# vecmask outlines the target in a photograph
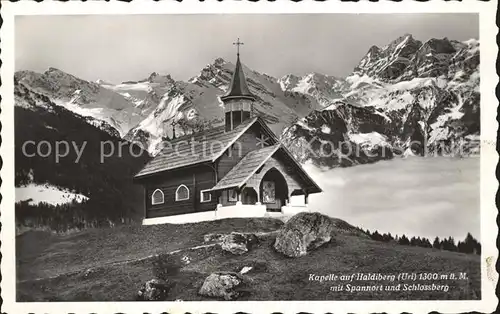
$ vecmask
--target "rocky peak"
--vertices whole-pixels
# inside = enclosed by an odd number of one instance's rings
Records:
[[[63,86],[67,86],[76,87],[79,85],[88,85],[93,87],[93,88],[97,87],[97,83],[91,82],[86,81],[75,76],[53,67],[49,67],[49,69],[43,73],[43,75],[46,79],[51,80],[56,80]]]
[[[340,80],[342,80],[342,78],[337,77],[330,75],[314,72],[309,75],[312,81],[317,82],[324,82],[322,83],[330,82],[334,82]]]
[[[94,82],[100,85],[112,85],[112,83],[106,81],[101,79],[98,79]]]
[[[382,48],[378,48],[377,46],[372,46],[354,70],[354,74],[361,76],[366,75],[387,81],[391,81],[398,78],[405,73],[406,68],[422,45],[422,42],[413,38],[412,34],[405,34]]]
[[[435,53],[438,54],[443,53],[448,54],[456,52],[456,50],[451,43],[447,38],[439,39],[437,39],[433,38],[424,43],[421,49],[420,55],[421,54]]]
[[[407,33],[403,35],[394,40],[382,49],[384,50],[393,47],[393,48],[407,41],[411,42],[415,40],[411,34]]]
[[[378,58],[381,52],[381,48],[378,47],[378,46],[372,45],[374,46],[371,46],[364,58],[363,60],[369,59],[367,60]]]
[[[33,71],[26,70],[22,70],[20,71],[16,71],[14,74],[14,79],[18,81],[25,80],[31,81],[32,80],[41,76],[41,74]]]
[[[175,80],[172,78],[170,74],[162,75],[161,75],[156,72],[154,72],[148,77],[147,81],[151,83],[159,83],[162,85],[166,86],[175,84]]]
[[[45,72],[46,74],[51,72],[54,73],[62,73],[67,74],[61,70],[58,69],[54,67],[49,67],[47,71]]]
[[[308,149],[316,144],[311,139],[318,138],[320,143],[326,141],[341,142],[348,138],[351,145],[369,153],[387,151],[386,157],[390,157],[392,153],[420,153],[422,149],[406,146],[412,141],[426,141],[428,150],[438,153],[451,149],[450,143],[456,140],[465,142],[463,155],[472,154],[478,150],[479,125],[479,43],[476,39],[460,42],[446,38],[438,39],[434,38],[422,43],[408,34],[398,38],[382,48],[372,46],[351,75],[346,78],[348,85],[343,91],[339,101],[323,92],[315,98],[328,97],[332,106],[324,106],[323,110],[313,112],[288,129],[284,137],[294,154],[302,160],[308,159],[321,165],[332,166],[344,165],[344,160],[333,161],[330,155],[326,158],[319,158],[312,155],[308,157]],[[360,155],[345,161],[345,165],[368,162],[371,157]],[[312,86],[303,83],[306,79],[302,78],[298,84],[304,92],[312,92],[302,88]],[[309,75],[307,80],[313,82],[321,76]]]
[[[229,63],[223,59],[224,58],[219,57],[215,59],[213,63],[213,65],[217,66],[221,66],[227,63]]]
[[[62,77],[76,79],[74,76],[63,71],[53,67],[49,67],[43,74],[44,76],[51,77],[56,77],[60,78]]]
[[[16,73],[17,79],[37,90],[39,92],[49,95],[66,98],[71,98],[74,91],[77,90],[83,90],[89,93],[94,93],[98,91],[100,87],[97,83],[85,81],[63,71],[53,67],[51,67],[42,74],[31,71],[23,71]]]
[[[475,39],[476,38],[471,38],[471,39],[461,42],[461,44],[465,45],[470,48],[477,47],[479,47],[479,40]],[[452,41],[455,42],[457,41]]]

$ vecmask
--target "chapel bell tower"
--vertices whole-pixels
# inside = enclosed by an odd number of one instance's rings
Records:
[[[240,60],[239,47],[244,44],[238,38],[237,42],[232,44],[237,45],[237,59],[235,68],[229,88],[225,95],[221,96],[221,100],[224,104],[225,122],[225,130],[228,131],[233,129],[243,122],[252,118],[253,112],[253,103],[255,100],[255,96],[250,91],[247,85]]]

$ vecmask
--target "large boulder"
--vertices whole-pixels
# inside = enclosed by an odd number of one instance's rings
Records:
[[[210,297],[221,298],[225,300],[234,300],[240,296],[240,292],[236,289],[243,284],[243,280],[241,276],[236,273],[228,272],[217,272],[209,275],[205,280],[202,286],[199,291],[199,294]]]
[[[221,246],[222,249],[235,255],[240,255],[244,254],[249,251],[249,250],[257,241],[257,237],[253,234],[246,234],[235,232],[231,232],[233,233],[227,235],[222,239]]]
[[[161,301],[166,299],[168,291],[168,285],[166,281],[161,279],[153,279],[148,281],[142,286],[137,295],[137,299],[143,301]]]
[[[278,233],[273,247],[279,252],[290,257],[299,257],[307,254],[307,251],[315,249],[324,244],[331,241],[335,226],[330,217],[316,212],[311,213],[307,212],[303,212],[295,215],[289,219]]]

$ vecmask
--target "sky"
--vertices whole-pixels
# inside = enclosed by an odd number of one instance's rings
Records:
[[[241,48],[242,62],[251,69],[277,77],[289,74],[303,75],[313,72],[345,77],[351,72],[372,45],[383,46],[408,32],[421,42],[433,38],[445,38],[464,40],[479,37],[479,20],[477,14],[448,14],[275,14],[261,15],[253,14],[231,15],[97,15],[51,16],[17,16],[15,26],[15,70],[29,70],[43,72],[51,66],[87,80],[101,79],[114,83],[145,78],[151,73],[171,74],[176,80],[185,80],[198,74],[203,67],[220,57],[234,63],[236,50],[232,43],[239,37],[244,44]]]
[[[355,226],[383,233],[389,232],[393,235],[401,235],[426,237],[432,241],[436,236],[443,238],[453,237],[455,241],[463,240],[468,232],[480,241],[480,158],[431,158],[409,157],[377,162],[377,163],[327,170],[321,170],[311,165],[306,165],[306,170],[325,192],[311,195],[309,199],[309,207],[333,217],[342,219]]]

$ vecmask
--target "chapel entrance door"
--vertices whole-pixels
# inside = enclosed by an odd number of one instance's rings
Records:
[[[281,173],[276,168],[272,168],[264,175],[260,184],[260,189],[261,203],[266,205],[267,211],[280,212],[282,206],[286,205],[286,201],[288,198],[288,188],[287,183],[285,179]]]

